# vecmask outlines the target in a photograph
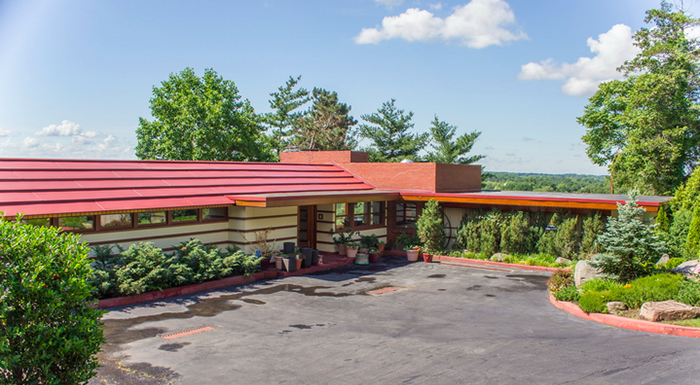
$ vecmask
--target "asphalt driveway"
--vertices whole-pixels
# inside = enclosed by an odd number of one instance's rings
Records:
[[[106,341],[100,359],[104,366],[90,383],[149,384],[176,383],[183,384],[466,384],[697,384],[700,380],[700,339],[658,335],[615,328],[577,318],[550,306],[545,286],[548,273],[501,269],[480,269],[421,263],[407,264],[397,257],[385,263],[364,268],[352,266],[314,275],[286,278],[113,310],[104,316]],[[175,333],[194,331],[184,336]]]

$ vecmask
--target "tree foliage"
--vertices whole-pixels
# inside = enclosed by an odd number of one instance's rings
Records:
[[[288,144],[295,130],[299,129],[301,123],[306,116],[308,111],[299,109],[307,103],[311,98],[308,91],[304,88],[296,88],[302,76],[294,78],[290,76],[285,85],[278,88],[278,91],[270,94],[271,98],[269,102],[272,112],[265,114],[265,121],[272,131],[270,134],[271,144],[278,152],[283,151]]]
[[[609,193],[610,188],[604,176],[571,174],[544,174],[522,173],[490,172],[491,178],[484,182],[483,189],[488,190],[519,191],[565,192],[592,193]]]
[[[651,28],[641,28],[634,36],[635,44],[642,52],[618,69],[624,74],[624,79],[603,83],[591,98],[578,122],[588,129],[582,140],[588,145],[587,154],[594,163],[608,167],[612,180],[627,189],[635,188],[645,193],[670,194],[680,185],[697,161],[700,154],[700,117],[698,108],[700,43],[695,39],[687,38],[686,31],[690,28],[699,25],[699,21],[687,15],[682,11],[672,12],[670,4],[663,2],[661,8],[647,11],[645,22],[654,24]]]
[[[294,129],[291,144],[307,149],[314,149],[327,151],[350,150],[354,149],[357,145],[353,128],[358,122],[350,115],[351,106],[339,101],[337,92],[314,87],[311,98],[312,103],[311,109]]]
[[[78,235],[60,232],[59,228],[10,223],[0,217],[0,384],[70,384],[85,383],[93,376],[98,364],[96,356],[103,338],[100,319],[103,312],[93,307],[89,300],[92,288],[87,281],[90,270],[87,257],[88,247],[80,242]]]
[[[136,131],[138,142],[136,149],[136,156],[141,159],[240,161],[267,161],[273,159],[273,154],[268,144],[259,118],[248,100],[242,100],[234,81],[225,80],[212,69],[206,69],[203,77],[198,77],[192,68],[187,68],[179,73],[171,73],[167,81],[163,81],[160,87],[153,87],[153,96],[150,101],[151,115],[155,118],[152,122],[139,117],[139,126]]]
[[[426,146],[429,133],[418,134],[410,133],[414,126],[412,122],[413,112],[406,113],[395,106],[395,98],[390,101],[383,103],[382,107],[375,113],[360,116],[366,123],[359,126],[360,135],[372,141],[371,146],[367,149],[371,162],[399,162],[405,159],[420,160],[418,153]]]
[[[482,155],[477,155],[467,156],[481,132],[475,131],[461,135],[454,139],[457,127],[440,120],[436,115],[431,123],[430,134],[430,144],[432,149],[425,158],[428,162],[455,164],[471,164],[485,157]]]
[[[445,229],[443,219],[443,215],[438,202],[431,198],[426,204],[416,223],[417,234],[424,245],[427,253],[435,253],[443,250],[445,243]]]

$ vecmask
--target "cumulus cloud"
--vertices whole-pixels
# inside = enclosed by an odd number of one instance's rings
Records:
[[[594,55],[593,57],[581,57],[573,64],[568,63],[556,64],[552,58],[536,63],[532,62],[522,65],[518,80],[559,80],[564,82],[561,88],[565,94],[576,96],[588,96],[595,92],[598,86],[602,82],[621,78],[621,74],[615,70],[626,61],[632,59],[639,53],[639,49],[633,45],[631,28],[623,24],[617,24],[608,31],[598,36],[598,40],[588,37],[587,44]]]
[[[80,125],[73,122],[64,119],[60,125],[52,124],[42,128],[42,130],[35,133],[34,135],[39,136],[71,136],[80,134],[82,131]]]
[[[38,146],[39,145],[39,141],[35,138],[31,137],[26,137],[22,142],[22,146],[26,148],[33,148]]]
[[[508,4],[502,0],[473,0],[467,4],[455,7],[452,14],[443,19],[426,10],[411,8],[397,16],[391,16],[383,18],[381,27],[373,28],[364,28],[353,40],[358,44],[376,44],[383,40],[396,39],[403,39],[409,41],[429,41],[436,40],[451,41],[455,40],[468,47],[480,49],[492,45],[501,45],[505,42],[522,39],[528,36],[522,31],[515,32],[504,28],[515,23],[515,16]]]
[[[430,4],[428,5],[430,9],[434,10],[438,10],[442,9],[443,4],[439,2],[439,3],[434,4]]]
[[[404,0],[374,0],[375,2],[388,8],[392,8],[395,6],[401,5],[402,4]]]
[[[53,139],[42,139],[32,136],[27,137],[17,143],[10,137],[0,143],[0,157],[48,158],[81,159],[135,159],[134,148],[128,143],[123,143],[114,135],[104,136],[97,134],[91,138],[84,135],[76,135],[69,138],[65,137],[57,137]]]

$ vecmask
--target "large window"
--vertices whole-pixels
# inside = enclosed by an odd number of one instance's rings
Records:
[[[416,203],[396,202],[396,223],[397,227],[406,228],[414,228],[416,223],[417,217]]]
[[[171,211],[172,219],[173,222],[190,222],[197,221],[198,210],[194,209],[188,209],[186,210],[175,210]]]
[[[132,219],[132,214],[128,213],[123,213],[121,214],[116,214],[100,215],[100,227],[105,229],[109,228],[112,229],[128,227],[132,227],[133,224]]]
[[[95,217],[93,216],[76,216],[72,217],[62,217],[58,218],[58,226],[64,230],[71,231],[88,231],[94,229]]]
[[[225,219],[228,215],[228,211],[227,207],[221,207],[217,208],[208,208],[202,209],[202,220],[210,220]]]
[[[351,226],[355,230],[383,226],[384,224],[384,202],[360,202],[358,203],[340,203],[335,205],[336,221],[336,231],[347,226]]]
[[[157,211],[153,212],[147,212],[137,213],[138,220],[137,223],[138,226],[151,226],[160,224],[165,225],[167,221],[167,216],[166,211]]]

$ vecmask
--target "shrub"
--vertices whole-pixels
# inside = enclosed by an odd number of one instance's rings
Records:
[[[677,301],[688,304],[692,306],[700,306],[700,282],[693,281],[689,280],[683,280],[679,285],[679,290],[676,299]]]
[[[598,292],[607,291],[613,291],[622,288],[622,284],[613,280],[596,278],[585,282],[580,286],[580,290],[584,293],[591,291],[600,291]]]
[[[166,288],[170,287],[172,274],[165,264],[166,260],[162,250],[149,243],[132,244],[122,255],[124,265],[118,268],[115,273],[117,278],[117,283],[120,293],[126,295],[134,295],[146,292],[162,290]]]
[[[443,221],[443,216],[439,206],[439,203],[433,199],[430,199],[426,204],[416,223],[417,234],[428,253],[435,253],[443,250],[445,242],[445,229]]]
[[[40,227],[8,222],[0,217],[0,313],[0,384],[67,384],[86,383],[93,375],[98,364],[95,356],[103,339],[100,319],[103,312],[92,307],[88,299],[91,293],[91,287],[86,280],[90,272],[87,246],[79,241],[79,235],[62,232],[56,227]]]
[[[557,291],[552,293],[555,298],[559,301],[576,302],[580,300],[581,294],[575,286],[569,286]]]
[[[696,205],[696,206],[693,212],[693,216],[689,228],[686,243],[686,254],[694,258],[700,254],[700,205]]]
[[[507,217],[506,222],[503,227],[501,235],[500,247],[503,252],[508,253],[531,253],[535,251],[538,238],[538,234],[536,228],[529,226],[529,222],[523,212],[518,212]]]
[[[631,308],[640,308],[645,302],[652,301],[664,301],[674,299],[678,297],[679,291],[684,278],[679,274],[662,273],[654,275],[640,278],[633,281],[621,289],[615,291],[616,299],[621,301]]]
[[[596,238],[605,231],[605,221],[600,212],[595,212],[594,214],[586,217],[583,222],[583,236],[581,244],[581,253],[585,256],[596,253]]]
[[[596,267],[601,268],[604,273],[617,278],[623,282],[628,282],[636,278],[649,274],[654,263],[667,249],[664,242],[660,241],[658,235],[642,222],[641,218],[645,210],[636,205],[636,197],[633,192],[625,205],[618,204],[618,218],[609,217],[606,232],[598,236],[598,242],[605,251],[605,254],[599,254],[598,262],[593,263]]]
[[[590,291],[582,294],[578,300],[579,306],[584,312],[591,313],[607,313],[607,302],[613,301],[614,299],[610,292],[606,291],[601,292],[599,291]]]
[[[569,270],[560,269],[553,273],[547,282],[547,288],[552,292],[556,292],[568,287],[574,286],[574,278],[573,273]]]
[[[379,241],[378,237],[374,234],[370,234],[372,235],[361,235],[360,238],[360,243],[363,248],[376,248],[379,242]]]
[[[577,258],[581,242],[581,236],[577,229],[578,216],[574,216],[564,220],[558,227],[558,229],[554,238],[554,244],[556,249],[555,253],[549,253],[547,254],[557,255],[572,260]]]
[[[685,262],[684,258],[679,258],[675,257],[677,258],[670,258],[663,266],[664,269],[671,270]]]

